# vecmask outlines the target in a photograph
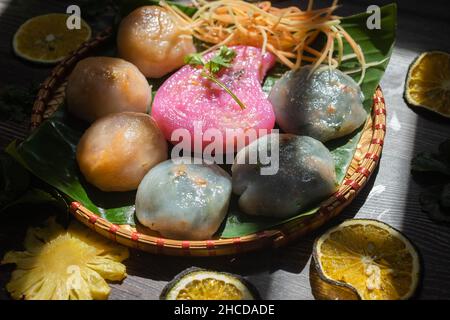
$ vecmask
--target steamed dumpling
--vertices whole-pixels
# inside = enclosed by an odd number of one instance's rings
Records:
[[[98,120],[91,125],[82,136],[77,147],[76,157],[81,171],[87,181],[103,191],[126,191],[135,190],[147,172],[155,165],[167,159],[168,155],[167,144],[155,121],[148,115],[143,113],[123,112],[109,115]]]
[[[349,134],[362,125],[368,116],[362,104],[364,97],[358,85],[352,78],[338,70],[324,67],[318,69],[308,76],[312,67],[306,66],[294,71],[289,71],[275,84],[270,93],[269,98],[274,108],[277,122],[281,129],[288,133],[310,136],[323,142],[338,138]]]
[[[118,29],[117,44],[120,56],[136,65],[146,77],[154,78],[158,78],[184,65],[184,57],[187,55],[196,51],[190,31],[182,25],[180,21],[164,8],[159,6],[144,6],[135,10],[122,20]]]
[[[168,160],[151,169],[139,185],[136,198],[136,215],[140,223],[168,238],[192,240],[202,240],[211,238],[218,229],[227,213],[231,192],[231,179],[225,171],[216,165],[196,164],[176,164],[172,160]]]
[[[79,61],[69,77],[66,92],[68,111],[79,118],[89,122],[92,122],[101,117],[111,113],[123,112],[128,111],[145,113],[151,102],[151,89],[144,75],[132,64],[124,60],[118,58],[104,57],[90,57]]]
[[[325,199],[336,191],[337,186],[334,161],[330,152],[321,142],[310,137],[287,134],[271,134],[258,139],[240,151],[235,158],[235,162],[232,167],[232,174],[233,192],[239,196],[239,206],[242,211],[251,215],[259,215],[280,218],[286,218],[298,214]],[[272,157],[279,155],[279,169],[277,173],[272,175],[260,175],[261,164],[248,164],[249,154],[257,153],[264,155],[272,153]],[[273,143],[279,140],[279,154],[276,150]]]

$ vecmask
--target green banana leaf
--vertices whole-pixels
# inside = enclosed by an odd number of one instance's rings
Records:
[[[117,193],[110,193],[102,192],[86,182],[79,170],[75,158],[76,144],[87,126],[70,116],[62,105],[58,112],[50,119],[45,122],[25,141],[18,146],[11,144],[7,151],[38,177],[51,185],[72,199],[80,202],[89,209],[115,224],[135,224],[134,205],[135,192]],[[383,61],[384,62],[368,69],[361,87],[365,97],[364,106],[369,112],[372,104],[372,96],[386,68],[392,49],[395,37],[396,21],[396,4],[391,4],[381,8],[381,29],[369,30],[365,24],[369,14],[364,13],[342,19],[342,25],[361,47],[368,63]],[[318,208],[313,208],[287,220],[279,220],[245,215],[239,212],[237,205],[237,198],[233,196],[231,202],[229,213],[218,233],[223,238],[242,236],[276,226],[289,220],[295,219],[314,214]],[[350,136],[342,138],[327,144],[332,153],[336,163],[336,171],[340,183],[343,179],[354,153],[361,134],[361,128]],[[283,69],[277,66],[267,77],[262,87],[267,93],[275,82],[282,74]],[[129,2],[126,10],[130,11],[134,8],[130,3],[141,5],[155,3],[149,0],[137,0]],[[349,60],[342,64],[342,70],[349,70],[356,67],[356,61]],[[186,12],[192,14],[192,8],[179,7]],[[148,81],[157,89],[159,82]],[[344,52],[351,53],[351,49],[346,44]],[[360,74],[351,75],[357,80]]]

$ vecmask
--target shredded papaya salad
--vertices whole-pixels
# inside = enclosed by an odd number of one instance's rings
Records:
[[[338,5],[336,0],[329,7],[313,10],[314,0],[309,0],[307,8],[303,10],[294,6],[283,8],[272,7],[271,2],[250,3],[239,0],[221,0],[215,1],[193,0],[193,4],[198,8],[196,12],[191,18],[175,7],[162,2],[161,4],[173,13],[192,30],[192,35],[199,40],[213,45],[205,53],[216,49],[223,45],[247,45],[261,47],[263,52],[268,51],[275,55],[280,63],[294,71],[306,63],[313,65],[311,73],[324,63],[333,68],[338,68],[342,61],[357,58],[360,68],[349,70],[346,73],[355,73],[360,72],[359,85],[363,81],[366,70],[370,65],[366,63],[362,49],[344,29],[341,25],[340,17],[333,14]],[[323,46],[320,51],[312,46],[314,42],[322,33],[326,38]],[[353,50],[352,54],[344,55],[344,40],[348,43]]]

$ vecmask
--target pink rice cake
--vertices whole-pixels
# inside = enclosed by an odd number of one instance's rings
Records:
[[[224,151],[234,149],[226,149],[227,143],[233,144],[232,148],[236,149],[236,139],[245,138],[245,145],[252,141],[251,135],[247,134],[249,129],[255,129],[257,137],[265,135],[257,129],[266,129],[269,134],[275,123],[275,116],[273,108],[266,95],[262,90],[261,84],[267,71],[275,65],[275,56],[268,52],[263,54],[261,49],[248,46],[233,46],[236,54],[231,67],[222,70],[216,75],[243,103],[246,108],[242,109],[228,93],[211,81],[201,76],[201,69],[188,65],[184,66],[163,83],[155,96],[152,109],[152,114],[166,138],[168,140],[175,144],[179,142],[179,138],[173,139],[172,134],[175,129],[185,128],[191,135],[192,140],[202,139],[201,144],[198,140],[196,145],[201,145],[204,149],[214,138],[203,136],[207,129],[216,129],[222,134]],[[226,129],[243,129],[233,132],[238,137],[226,142]],[[204,56],[204,61],[209,61],[217,52],[211,52]],[[198,133],[199,123],[201,126],[200,137]],[[194,124],[196,124],[196,133],[194,136]],[[191,145],[194,146],[195,142],[191,140]]]

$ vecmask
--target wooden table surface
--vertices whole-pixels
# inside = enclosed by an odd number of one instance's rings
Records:
[[[265,251],[233,257],[199,258],[169,257],[152,255],[132,250],[130,259],[126,261],[128,277],[121,284],[113,284],[110,299],[157,299],[164,285],[178,273],[189,266],[197,266],[244,275],[257,286],[264,299],[313,299],[310,287],[309,272],[313,240],[327,228],[344,219],[353,217],[378,219],[388,223],[402,231],[414,242],[423,257],[424,267],[423,285],[417,298],[426,299],[450,299],[450,228],[432,222],[420,208],[418,201],[420,189],[410,176],[410,159],[419,151],[435,149],[439,142],[450,136],[449,121],[422,112],[418,113],[408,107],[402,97],[405,78],[408,66],[419,53],[427,50],[436,49],[450,52],[450,12],[447,1],[406,1],[399,1],[398,31],[397,40],[390,64],[381,83],[386,99],[388,115],[387,135],[379,168],[364,189],[342,215],[322,229],[282,249]],[[55,0],[48,1],[24,0],[18,1],[0,0],[0,86],[43,81],[49,72],[49,68],[25,63],[14,56],[11,50],[11,39],[14,32],[21,23],[34,15],[51,12],[64,12],[67,5],[78,2]],[[17,124],[3,121],[0,125],[0,141],[1,147],[15,137],[26,137],[27,123]],[[342,1],[339,13],[344,15],[365,11],[368,5],[389,3],[393,1],[360,0]],[[0,298],[8,298],[4,287],[11,269],[2,267],[0,271]],[[4,243],[0,248],[0,253],[8,249]],[[2,220],[2,226],[8,226],[8,220]]]

